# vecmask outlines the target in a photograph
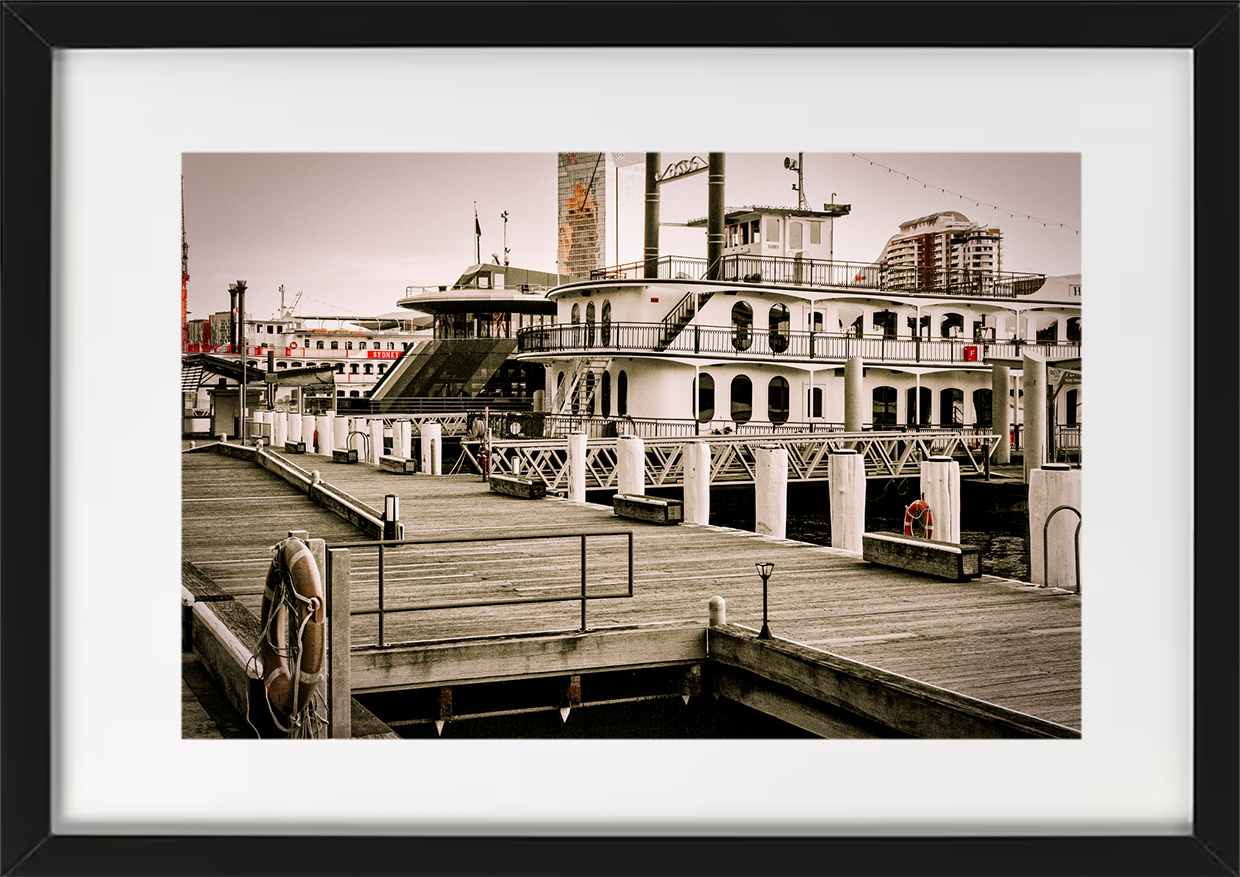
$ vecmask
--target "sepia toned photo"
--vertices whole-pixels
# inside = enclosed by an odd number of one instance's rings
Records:
[[[187,738],[640,738],[1073,738],[1082,736],[1081,670],[1082,388],[1081,162],[1079,153],[564,153],[184,154],[182,165],[182,737]]]

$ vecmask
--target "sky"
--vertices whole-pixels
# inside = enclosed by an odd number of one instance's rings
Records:
[[[229,309],[228,284],[245,279],[247,312],[261,320],[277,312],[282,284],[287,305],[300,293],[297,314],[370,316],[392,312],[408,286],[452,284],[475,259],[474,214],[476,204],[483,262],[507,248],[512,266],[555,272],[557,169],[556,154],[460,153],[385,154],[187,153],[183,155],[185,228],[189,249],[188,307],[190,320]],[[1081,157],[1075,153],[805,153],[800,158],[808,207],[819,210],[828,202],[852,205],[850,215],[835,221],[835,258],[855,262],[873,262],[901,222],[949,209],[1003,231],[1002,269],[1055,275],[1081,272]],[[756,205],[796,207],[796,174],[783,166],[795,153],[726,153],[725,202],[729,208]],[[706,173],[660,186],[660,221],[672,224],[706,216]],[[705,230],[664,226],[659,236],[662,255],[705,256]],[[663,167],[696,153],[661,153]]]

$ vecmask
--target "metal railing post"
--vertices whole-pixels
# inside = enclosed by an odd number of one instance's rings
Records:
[[[587,628],[587,574],[586,570],[587,558],[587,553],[586,546],[587,536],[583,533],[581,536],[581,631],[585,632]]]

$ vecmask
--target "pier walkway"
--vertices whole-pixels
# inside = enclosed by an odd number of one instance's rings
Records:
[[[776,564],[769,585],[769,624],[775,636],[1073,728],[1081,727],[1081,605],[1079,595],[988,576],[959,584],[874,566],[853,553],[726,528],[688,524],[666,527],[618,519],[607,506],[554,499],[524,500],[492,493],[478,475],[403,476],[365,464],[342,464],[318,455],[291,455],[287,458],[380,513],[386,494],[398,494],[405,539],[449,539],[620,532],[633,534],[633,597],[589,602],[589,629],[644,624],[706,623],[709,598],[719,595],[727,601],[728,622],[756,629],[762,625],[762,586],[753,564],[761,560]],[[304,529],[330,547],[368,539],[341,518],[319,506],[276,475],[252,463],[212,453],[183,454],[183,557],[257,615],[271,547],[293,529]],[[397,565],[388,560],[388,602],[447,603],[580,592],[579,539],[567,538],[560,544],[543,540],[408,546]],[[580,603],[564,602],[386,614],[385,644],[548,631],[571,631],[580,627]],[[599,537],[605,546],[587,560],[592,593],[625,592],[627,538]],[[353,610],[361,612],[378,604],[377,550],[351,549]],[[356,616],[353,626],[354,665],[376,643],[375,616]]]

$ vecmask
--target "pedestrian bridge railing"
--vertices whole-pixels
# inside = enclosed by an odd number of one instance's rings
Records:
[[[690,441],[706,442],[711,448],[710,484],[754,484],[756,447],[775,446],[788,449],[789,482],[828,481],[829,457],[833,451],[853,450],[863,457],[867,478],[888,479],[918,476],[921,462],[930,456],[949,456],[959,462],[962,475],[985,474],[991,454],[998,443],[999,435],[977,433],[973,430],[939,430],[907,432],[852,432],[751,435],[705,435],[694,438],[670,437],[644,439],[645,483],[647,487],[674,487],[683,485],[686,447]],[[568,490],[570,478],[569,446],[567,438],[503,440],[497,437],[491,444],[489,462],[490,472],[542,479],[551,490]],[[618,438],[589,439],[585,459],[586,489],[617,489]]]

